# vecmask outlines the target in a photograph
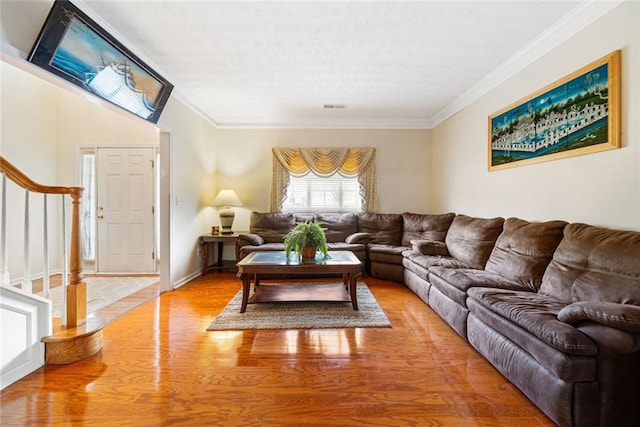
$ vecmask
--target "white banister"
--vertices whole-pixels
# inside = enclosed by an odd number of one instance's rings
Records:
[[[63,257],[61,284],[63,292],[63,295],[61,311],[61,325],[67,325],[67,292],[69,268],[67,244],[66,218],[65,195],[61,195],[62,201],[62,259]]]
[[[43,271],[43,295],[46,299],[50,297],[50,282],[49,259],[48,230],[48,216],[47,195],[48,194],[44,193],[43,204],[44,208],[43,209],[44,222],[43,227],[44,262]]]
[[[6,218],[6,202],[7,198],[6,191],[6,175],[2,173],[2,201],[1,212],[0,235],[0,283],[6,286],[10,286],[10,277],[8,269],[8,250],[7,241]]]
[[[31,252],[30,238],[31,232],[30,215],[30,193],[57,194],[62,195],[62,242],[61,246],[63,258],[62,270],[62,284],[64,297],[62,323],[69,328],[74,328],[86,324],[86,284],[82,279],[82,268],[80,230],[81,226],[80,209],[83,187],[73,187],[51,186],[39,184],[32,180],[0,155],[0,173],[25,190],[24,231],[24,256],[23,265],[25,273],[22,284],[22,290],[32,294],[33,288],[31,277]],[[45,294],[49,293],[51,284],[47,282],[50,272],[48,224],[48,204],[45,196],[44,203],[44,244],[45,248],[44,255],[45,261],[43,271],[44,281],[43,285]],[[1,269],[0,273],[4,276],[3,270],[8,270],[7,257],[6,202],[8,198],[5,194],[3,177],[3,189],[2,208],[3,216],[0,228],[3,234],[0,238],[0,246],[3,250],[0,254]],[[66,200],[66,195],[71,199],[72,215],[70,219],[70,233],[67,232]]]
[[[29,203],[29,197],[30,193],[28,189],[25,192],[24,219],[24,276],[23,281],[21,286],[22,290],[31,293],[32,291],[32,287],[30,267],[30,244]]]

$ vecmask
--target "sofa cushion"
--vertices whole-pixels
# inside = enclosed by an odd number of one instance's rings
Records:
[[[500,218],[485,219],[483,218],[474,218],[463,215],[457,215],[454,219],[447,233],[445,240],[449,254],[454,258],[473,268],[483,269],[490,255],[495,244],[496,240],[502,231],[504,219]]]
[[[476,287],[468,289],[468,296],[473,300],[488,310],[501,316],[543,341],[553,348],[569,354],[586,355],[594,355],[598,352],[595,343],[577,329],[572,326],[558,320],[557,315],[567,304],[551,297],[532,292]],[[523,347],[525,343],[519,343],[519,336],[512,336],[510,329],[501,328],[497,331],[507,336]],[[473,311],[470,300],[468,303],[469,308]],[[499,324],[490,326],[500,328]]]
[[[361,244],[366,245],[369,241],[369,234],[367,233],[362,232],[358,232],[348,236],[345,238],[345,242],[349,244]]]
[[[509,218],[504,221],[503,231],[498,238],[485,267],[486,270],[497,274],[506,278],[523,284],[533,291],[537,291],[540,286],[544,272],[563,236],[563,230],[567,223],[563,221],[531,222],[516,218]]]
[[[362,244],[355,243],[337,242],[332,242],[327,244],[330,251],[343,251],[362,252],[366,252],[366,245]]]
[[[325,230],[326,237],[328,243],[344,242],[348,236],[358,232],[358,219],[356,214],[331,215],[319,214],[315,218],[315,222],[323,222],[322,226]]]
[[[424,255],[435,255],[448,256],[449,254],[445,243],[440,241],[424,240],[411,240],[411,249]]]
[[[559,312],[558,317],[560,321],[574,325],[586,320],[591,321],[607,326],[636,334],[640,334],[640,307],[635,305],[606,302],[582,301],[568,305]]]
[[[285,235],[290,232],[295,225],[296,219],[293,214],[277,213],[262,213],[253,211],[251,214],[250,219],[250,233],[260,235],[266,243],[282,243]]]
[[[403,252],[407,250],[408,247],[377,244],[369,243],[367,247],[369,259],[373,262],[381,262],[402,265],[402,260]]]
[[[528,290],[520,282],[511,280],[505,277],[495,273],[483,270],[460,268],[450,268],[439,266],[434,266],[429,268],[429,281],[445,295],[462,306],[466,307],[467,290],[473,287],[487,287],[520,290]]]
[[[419,214],[406,212],[402,214],[403,220],[402,246],[411,246],[410,242],[415,239],[424,240],[437,241],[444,242],[446,234],[452,222],[455,217],[455,213],[437,214],[439,215],[429,214]]]
[[[260,236],[256,234],[240,234],[238,237],[239,241],[243,241],[243,244],[245,244],[257,246],[261,245],[265,243],[264,239]]]
[[[240,254],[240,258],[242,258],[249,254],[253,252],[274,251],[284,251],[284,243],[266,243],[259,246],[248,245],[240,247],[239,250]]]
[[[610,302],[624,304],[628,304],[640,306],[640,280],[632,277],[619,276],[615,277],[605,273],[589,271],[576,279],[571,288],[571,300],[574,302],[589,301],[600,302]]]
[[[403,218],[401,214],[388,214],[366,213],[361,213],[358,218],[358,225],[359,231],[368,233],[370,237],[370,242],[379,244],[400,246],[402,240]]]
[[[564,236],[554,253],[553,258],[545,272],[540,289],[540,293],[554,297],[567,303],[586,300],[597,301],[622,302],[636,304],[640,303],[640,232],[615,230],[576,223],[565,226]]]
[[[371,243],[366,246],[370,254],[382,254],[398,256],[402,256],[403,252],[409,249],[408,247],[400,246],[396,246],[380,244]]]
[[[470,268],[469,265],[461,261],[451,257],[424,255],[418,252],[411,250],[406,250],[402,253],[403,259],[403,265],[409,264],[411,263],[416,264],[422,268],[429,268],[433,266],[440,266],[452,268]]]
[[[469,341],[473,343],[474,347],[478,344],[479,333],[488,339],[487,334],[502,338],[499,343],[491,339],[489,346],[494,346],[489,357],[491,363],[504,361],[509,359],[515,355],[507,350],[511,347],[521,349],[521,355],[514,361],[515,375],[532,375],[528,369],[536,362],[543,370],[552,374],[555,380],[572,383],[578,381],[590,382],[595,380],[597,369],[597,360],[594,355],[572,354],[556,349],[515,323],[492,311],[470,298],[468,304],[470,313],[467,319],[467,330]],[[529,358],[534,358],[535,362],[529,360]]]
[[[309,213],[295,213],[294,216],[295,223],[305,223],[312,222],[316,221],[316,217],[315,214]]]

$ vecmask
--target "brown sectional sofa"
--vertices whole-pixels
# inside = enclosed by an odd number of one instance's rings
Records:
[[[379,214],[357,214],[357,227],[344,227],[340,243],[347,245],[355,238],[357,255],[368,263],[367,268],[372,276],[403,282],[555,422],[562,426],[638,426],[640,420],[640,232],[612,230],[583,224],[568,224],[563,221],[531,222],[516,218],[473,218],[465,215]],[[334,218],[333,227],[340,227],[354,218]],[[261,250],[253,246],[243,251]]]
[[[417,239],[434,242],[444,242],[447,231],[456,215],[452,213],[437,215],[430,215],[410,213],[396,214],[384,214],[362,213],[357,220],[361,231],[369,234],[370,238],[367,244],[367,253],[369,264],[368,270],[373,277],[400,282],[404,281],[403,253],[411,247],[411,241]]]
[[[239,261],[253,251],[284,251],[283,237],[294,227],[297,222],[314,221],[323,221],[328,244],[330,250],[351,250],[365,265],[366,259],[366,245],[369,236],[358,231],[358,218],[357,214],[331,215],[316,214],[302,215],[279,213],[266,213],[252,212],[250,218],[250,228],[249,233],[240,235],[236,245],[236,257]]]

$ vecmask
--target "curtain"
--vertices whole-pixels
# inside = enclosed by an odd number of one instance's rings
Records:
[[[270,212],[280,212],[282,203],[285,199],[290,176],[303,176],[311,172],[321,177],[328,177],[337,173],[345,177],[358,177],[363,204],[362,209],[367,212],[378,212],[378,204],[375,161],[375,148],[346,148],[342,147],[334,148],[298,148],[274,147],[272,151],[273,155],[273,165],[270,200]]]

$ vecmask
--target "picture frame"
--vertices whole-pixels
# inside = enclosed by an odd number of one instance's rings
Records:
[[[156,124],[174,86],[165,79],[77,7],[67,0],[56,0],[51,9],[28,57],[28,61],[143,119]]]
[[[616,50],[526,97],[488,116],[488,170],[492,171],[619,148],[621,144],[620,131],[620,73],[621,51]]]

